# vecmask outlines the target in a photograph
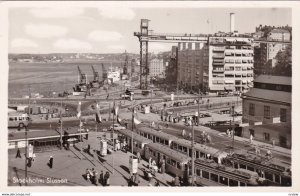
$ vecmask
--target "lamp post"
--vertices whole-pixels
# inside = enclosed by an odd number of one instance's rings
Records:
[[[194,169],[195,165],[194,161],[195,163],[194,150],[194,123],[192,120],[192,145],[191,143],[192,151],[192,179],[191,186],[194,186]]]
[[[233,119],[232,132],[232,148],[234,152],[234,142],[235,128],[234,115],[235,117],[235,107],[233,104],[232,109],[232,115]]]

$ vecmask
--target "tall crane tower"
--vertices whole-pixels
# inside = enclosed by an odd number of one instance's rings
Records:
[[[87,75],[82,72],[79,66],[77,66],[78,70],[78,84],[87,84]]]
[[[91,87],[95,88],[99,88],[100,86],[99,73],[96,71],[95,70],[93,66],[94,65],[91,65],[93,73],[93,77],[94,76],[92,83],[91,81]]]
[[[107,79],[108,73],[107,75],[107,70],[106,70],[104,65],[102,62],[101,66],[102,64],[102,80],[103,82]]]

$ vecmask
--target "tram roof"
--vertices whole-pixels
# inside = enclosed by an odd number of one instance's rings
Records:
[[[128,137],[132,137],[133,135],[134,140],[135,140],[141,143],[152,143],[152,141],[151,140],[146,138],[142,136],[141,136],[135,132],[133,132],[127,129],[122,129],[124,130],[120,130],[118,131],[119,133],[124,135]]]
[[[224,165],[220,165],[215,162],[212,160],[210,160],[202,158],[199,158],[195,160],[195,164],[198,165],[202,165],[206,167],[213,167],[211,168],[216,169],[221,171],[228,172],[234,174],[240,175],[249,178],[254,177],[258,177],[258,174],[255,172],[240,168],[238,169],[230,167]]]
[[[287,163],[282,162],[277,159],[272,159],[268,160],[264,157],[266,156],[261,156],[247,153],[243,153],[242,152],[238,153],[235,153],[233,156],[240,159],[244,159],[252,162],[258,164],[262,165],[276,169],[278,169],[284,171],[289,168],[290,168],[291,165]]]
[[[185,163],[190,162],[188,161],[192,159],[188,156],[179,152],[169,148],[169,147],[162,145],[158,143],[150,143],[146,145],[148,146],[156,151],[157,151],[164,154],[170,158],[171,158],[177,161]]]
[[[195,143],[194,146],[195,150],[199,150],[204,153],[209,154],[212,156],[218,156],[225,157],[229,154],[221,150],[211,147],[197,143]],[[179,138],[172,141],[180,145],[191,148],[191,141],[184,139]]]
[[[139,127],[138,130],[143,132],[157,136],[164,139],[168,139],[169,141],[169,139],[173,140],[177,138],[176,137],[166,133],[159,131],[157,131],[148,127]]]

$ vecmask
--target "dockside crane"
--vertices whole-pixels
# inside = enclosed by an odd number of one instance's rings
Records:
[[[99,88],[100,86],[99,74],[94,68],[92,64],[91,66],[93,73],[93,77],[94,77],[90,84],[92,88]]]
[[[78,70],[78,84],[76,84],[74,88],[73,87],[74,92],[87,92],[89,87],[89,85],[87,79],[87,75],[82,72],[79,66],[77,66]]]
[[[105,68],[104,64],[102,62],[102,81],[103,83],[106,79],[107,81],[108,74],[106,69]]]

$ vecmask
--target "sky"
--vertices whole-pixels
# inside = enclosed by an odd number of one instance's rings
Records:
[[[15,7],[9,8],[9,53],[117,53],[126,51],[132,53],[139,53],[139,45],[138,38],[132,34],[139,31],[140,19],[144,18],[150,20],[149,29],[153,30],[157,33],[214,33],[218,31],[229,32],[230,23],[229,16],[231,12],[235,12],[235,29],[242,33],[250,33],[255,31],[255,27],[260,24],[276,26],[287,25],[291,25],[291,9],[287,8],[188,8],[190,7],[182,8],[167,7],[151,8],[132,6],[116,6],[82,7],[19,7]],[[149,52],[169,51],[172,44],[158,43],[149,43]]]

